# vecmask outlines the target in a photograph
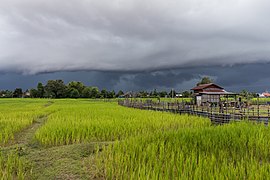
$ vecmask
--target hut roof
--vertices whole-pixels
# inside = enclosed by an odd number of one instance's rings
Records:
[[[223,88],[222,87],[217,85],[213,83],[208,83],[210,84],[202,84],[191,89],[192,90],[202,90],[207,88],[211,86],[214,86],[221,90],[225,89]]]
[[[266,92],[264,93],[262,93],[264,97],[270,97],[270,93]]]
[[[213,95],[236,95],[236,93],[235,93],[224,91],[220,92],[201,92],[198,94],[202,94]]]

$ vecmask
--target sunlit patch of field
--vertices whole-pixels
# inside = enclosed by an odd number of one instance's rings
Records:
[[[50,115],[45,125],[36,132],[36,137],[43,145],[60,145],[85,142],[94,141],[108,141],[123,140],[129,137],[157,132],[163,132],[175,130],[182,128],[202,126],[209,126],[210,122],[203,118],[187,116],[188,115],[181,116],[168,113],[157,112],[136,110],[137,109],[130,109],[119,106],[115,103],[94,102],[86,101],[73,101],[62,101],[53,107],[58,108],[57,112]]]

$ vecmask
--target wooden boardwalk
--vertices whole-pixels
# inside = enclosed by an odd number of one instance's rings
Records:
[[[119,100],[118,103],[119,105],[127,107],[140,109],[145,110],[150,110],[159,111],[170,112],[180,114],[186,114],[200,116],[205,117],[210,119],[212,123],[217,124],[224,124],[228,123],[232,121],[241,121],[246,120],[263,123],[267,126],[270,119],[269,112],[268,115],[263,115],[263,116],[259,114],[257,116],[244,113],[226,113],[226,110],[221,113],[222,112],[217,112],[212,110],[212,108],[207,108],[203,109],[193,105],[187,105],[183,103],[177,103],[161,102],[157,103],[153,102],[147,102],[132,100],[126,99],[124,100]]]

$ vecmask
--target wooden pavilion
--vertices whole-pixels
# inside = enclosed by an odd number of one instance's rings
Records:
[[[203,105],[207,103],[216,103],[216,104],[220,103],[221,96],[222,97],[227,97],[230,95],[237,95],[234,93],[228,92],[223,88],[220,86],[213,83],[208,83],[210,84],[203,84],[195,87],[191,89],[193,92],[196,104],[199,106]]]

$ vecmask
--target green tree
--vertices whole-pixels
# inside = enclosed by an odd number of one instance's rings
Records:
[[[106,89],[102,89],[100,93],[100,97],[103,98],[108,98],[108,93]]]
[[[37,96],[35,97],[42,98],[43,98],[45,93],[45,90],[43,84],[39,82],[37,86]]]
[[[92,89],[94,88],[90,87],[85,87],[82,92],[82,97],[87,98],[91,98],[92,96]]]
[[[112,91],[108,91],[107,94],[107,98],[115,98],[115,91],[113,89]]]
[[[148,97],[149,93],[146,91],[140,91],[139,93],[141,98],[143,98]]]
[[[243,89],[240,93],[240,96],[247,97],[249,96],[249,92],[248,91],[244,89],[244,91]]]
[[[116,97],[119,97],[124,95],[124,92],[121,90],[120,89],[116,95]]]
[[[1,97],[6,98],[12,98],[13,96],[13,91],[5,90],[1,92]]]
[[[72,81],[68,83],[67,88],[70,89],[76,89],[79,93],[80,96],[82,96],[82,93],[84,89],[86,86],[81,82],[76,81]]]
[[[213,81],[214,80],[210,79],[210,77],[203,77],[200,82],[197,83],[197,86],[204,84],[214,83],[213,82]]]
[[[152,91],[152,96],[155,97],[159,96],[158,95],[158,93],[156,89],[154,89],[153,93]]]
[[[80,94],[78,90],[74,88],[70,88],[72,89],[69,89],[68,97],[73,98],[79,98],[80,96]]]
[[[30,97],[33,98],[37,98],[38,96],[38,90],[37,90],[33,88],[34,89],[30,89]]]
[[[92,87],[91,96],[91,98],[98,98],[100,95],[99,89],[96,87]]]
[[[176,91],[175,90],[171,90],[169,94],[168,94],[170,98],[173,97],[177,96],[176,95]]]
[[[66,87],[63,80],[49,80],[46,85],[45,88],[45,93],[47,97],[56,98],[61,98],[65,97],[66,91]]]
[[[21,88],[16,88],[13,93],[13,97],[16,98],[21,98],[23,94],[23,92]]]
[[[191,97],[191,92],[187,91],[183,91],[185,92],[182,92],[182,96],[185,98],[187,98]]]
[[[167,93],[166,91],[163,91],[159,92],[159,94],[160,97],[164,97],[168,94]]]

